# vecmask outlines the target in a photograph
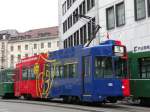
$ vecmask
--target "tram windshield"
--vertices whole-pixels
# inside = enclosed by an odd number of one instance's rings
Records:
[[[114,61],[115,69],[115,73],[117,78],[126,78],[128,73],[127,64],[127,60],[125,59],[123,59],[119,57],[120,58],[115,58],[115,63]]]

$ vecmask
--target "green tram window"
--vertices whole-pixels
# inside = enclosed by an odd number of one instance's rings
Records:
[[[150,79],[150,58],[140,58],[139,60],[138,58],[139,64],[139,70],[140,78],[142,78],[147,79],[145,78]]]
[[[95,57],[95,77],[98,78],[112,78],[113,77],[112,73],[113,75],[112,64],[112,58],[110,57],[102,57],[99,56]]]
[[[14,81],[14,77],[13,79],[14,75],[14,70],[11,70],[7,71],[7,77],[6,81],[10,82]]]

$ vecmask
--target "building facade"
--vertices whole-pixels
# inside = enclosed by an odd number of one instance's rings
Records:
[[[149,51],[150,49],[150,0],[74,0],[59,0],[59,23],[60,27],[59,28],[61,39],[62,40],[64,49],[66,47],[74,46],[77,44],[75,43],[80,44],[84,43],[83,40],[88,40],[92,34],[90,28],[91,30],[92,25],[90,26],[88,20],[84,21],[83,22],[83,18],[78,18],[77,22],[75,24],[74,21],[75,19],[70,17],[71,14],[72,14],[76,11],[75,15],[76,14],[80,14],[88,16],[94,18],[95,24],[99,24],[102,27],[97,35],[95,40],[98,40],[92,43],[95,45],[98,44],[103,41],[109,39],[121,40],[127,47],[129,52],[130,51],[138,52],[143,51]],[[85,26],[86,30],[82,29],[83,26]],[[81,5],[85,3],[85,6]],[[74,22],[69,22],[72,20]],[[75,40],[79,40],[79,42],[77,41]],[[70,20],[69,17],[71,18]]]
[[[4,31],[0,31],[0,69],[4,69],[8,67],[8,49],[7,51],[8,47],[8,41],[11,35],[12,36],[17,36],[18,34],[19,33],[15,30],[2,30]]]
[[[5,58],[5,67],[2,68],[14,68],[16,64],[16,63],[20,62],[21,58],[25,58],[30,56],[37,55],[41,53],[48,53],[46,52],[51,51],[58,50],[59,48],[59,44],[58,31],[58,27],[48,27],[50,28],[45,28],[30,30],[26,32],[22,33],[18,33],[17,36],[10,35],[8,39],[4,39],[0,41],[2,44],[4,41],[5,45],[5,57],[4,55],[1,57]],[[4,63],[1,59],[0,63]]]
[[[98,1],[100,0],[59,0],[59,35],[61,38],[62,46],[60,47],[67,48],[73,46],[74,46],[87,43],[90,38],[92,38],[92,34],[94,29],[95,24],[98,24],[99,19],[98,12]],[[81,18],[77,16],[79,14],[80,14],[92,17],[89,19]],[[97,38],[93,41],[92,46],[100,40]]]
[[[107,32],[108,32],[110,40],[111,39],[118,39],[122,41],[126,46],[127,44],[128,51],[138,52],[149,51],[150,49],[150,0],[107,0],[104,2],[101,0],[98,1],[100,2],[99,5],[100,9],[99,10],[99,24],[102,25],[101,35],[102,35]],[[103,35],[101,40],[105,40],[106,39]]]

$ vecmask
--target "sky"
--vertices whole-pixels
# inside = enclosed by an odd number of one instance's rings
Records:
[[[15,29],[19,31],[20,32],[24,32],[28,30],[40,28],[50,27],[53,26],[57,26],[58,24],[58,0],[0,0],[0,31],[2,30],[11,29]]]

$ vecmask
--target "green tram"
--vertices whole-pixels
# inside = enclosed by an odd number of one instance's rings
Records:
[[[1,70],[0,73],[0,96],[4,98],[6,98],[7,96],[7,98],[15,96],[14,95],[14,82],[13,78],[14,74],[14,70],[12,69],[4,69],[6,70]]]
[[[131,77],[130,81],[131,89],[131,94],[133,97],[133,99],[138,99],[140,102],[140,103],[145,105],[146,104],[150,104],[150,52],[141,52],[137,53],[130,53],[128,54],[129,58],[129,66],[131,74],[130,79]],[[136,101],[138,100],[134,100]]]

